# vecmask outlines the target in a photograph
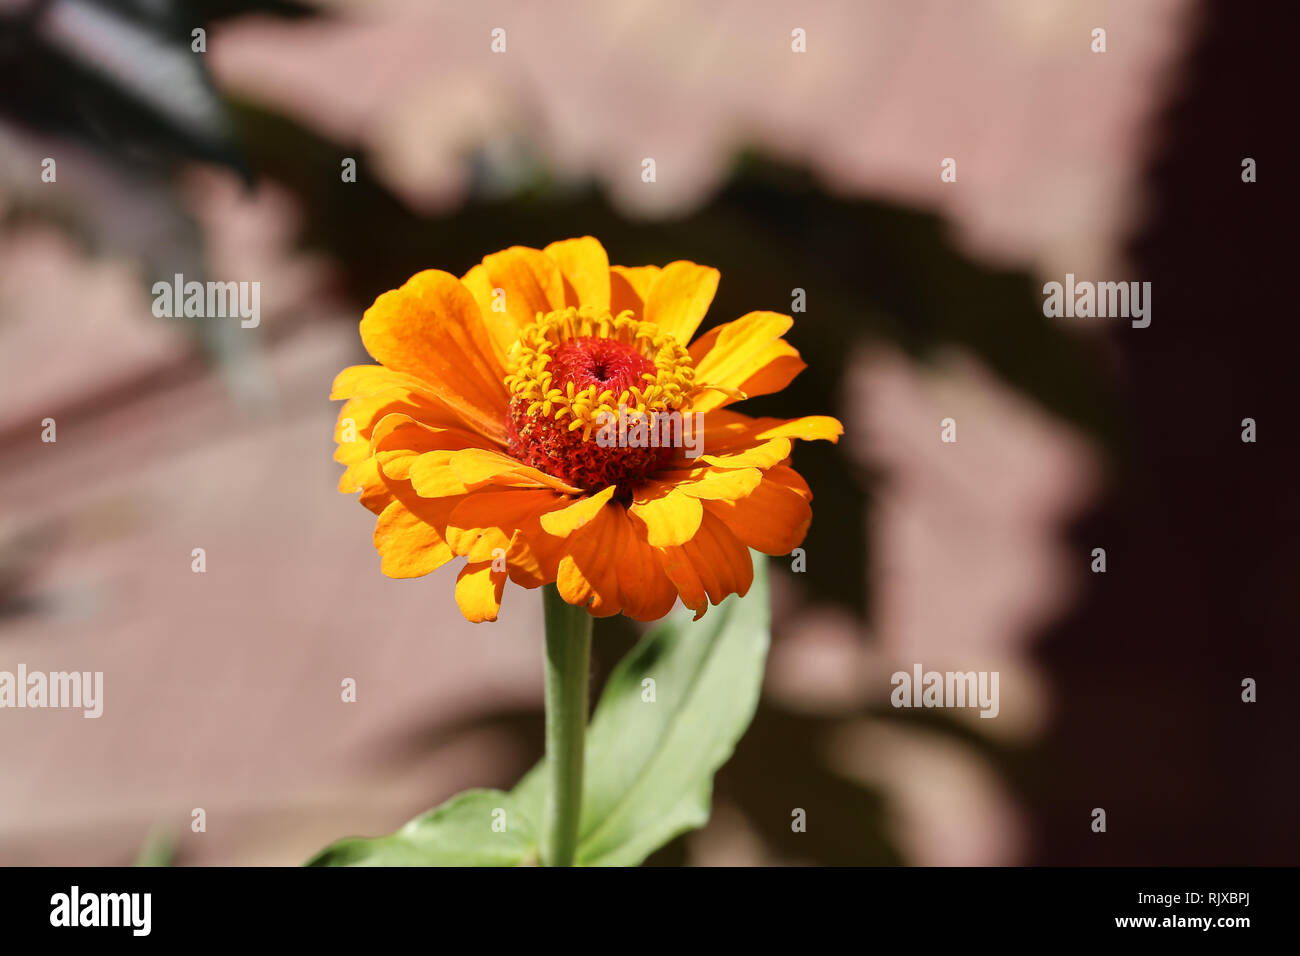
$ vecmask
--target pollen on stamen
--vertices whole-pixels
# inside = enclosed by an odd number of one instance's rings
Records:
[[[694,367],[686,349],[651,323],[636,320],[626,311],[615,317],[608,312],[581,306],[542,314],[522,332],[511,353],[511,372],[504,381],[511,396],[507,433],[510,453],[516,459],[585,490],[598,491],[615,484],[621,497],[627,497],[637,481],[661,467],[673,456],[673,449],[601,442],[596,434],[603,425],[620,420],[653,420],[659,415],[680,409],[694,385]]]

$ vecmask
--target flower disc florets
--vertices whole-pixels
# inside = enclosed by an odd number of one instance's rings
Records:
[[[636,481],[660,467],[673,455],[672,447],[630,447],[619,441],[598,440],[601,431],[614,436],[622,423],[644,420],[653,428],[659,415],[679,410],[694,386],[694,366],[687,350],[653,324],[635,319],[629,310],[618,315],[584,306],[541,314],[521,334],[510,355],[510,374],[504,379],[510,394],[508,433],[509,453],[519,460],[587,491],[597,491],[614,484],[625,497]]]

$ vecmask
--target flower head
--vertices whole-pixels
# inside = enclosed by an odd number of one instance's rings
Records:
[[[680,260],[665,267],[611,267],[600,242],[588,236],[536,249],[516,247],[488,256],[461,278],[431,269],[379,297],[361,321],[361,339],[378,365],[353,366],[336,377],[332,398],[347,400],[338,417],[336,459],[348,467],[339,484],[379,516],[374,537],[384,573],[396,578],[425,575],[458,556],[466,558],[455,592],[463,614],[472,621],[495,620],[507,579],[530,589],[554,581],[564,599],[600,617],[616,613],[647,621],[665,615],[678,597],[700,617],[709,604],[748,590],[753,571],[748,549],[786,555],[801,542],[811,519],[811,491],[789,464],[792,439],[837,439],[843,429],[834,418],[754,419],[725,408],[738,399],[781,391],[805,365],[783,336],[793,322],[788,316],[756,311],[692,339],[712,300],[720,275],[713,269]]]

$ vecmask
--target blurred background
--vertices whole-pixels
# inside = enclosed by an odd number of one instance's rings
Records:
[[[1295,239],[1275,224],[1289,171],[1275,96],[1291,53],[1277,6],[1178,1],[952,0],[825,2],[343,2],[0,0],[0,669],[104,671],[104,712],[0,711],[0,864],[125,864],[144,851],[179,864],[297,864],[337,836],[383,833],[468,786],[510,786],[542,753],[539,595],[511,588],[496,625],[468,625],[454,607],[451,568],[415,582],[383,578],[371,542],[374,516],[336,492],[329,382],[342,366],[365,361],[356,324],[370,301],[423,267],[462,272],[490,251],[592,233],[620,264],[695,259],[723,273],[706,327],[758,308],[787,312],[796,287],[808,301],[789,337],[811,367],[785,393],[746,404],[750,414],[837,414],[847,427],[839,445],[799,447],[795,461],[816,493],[804,574],[774,561],[774,641],[758,716],[717,781],[712,822],[655,854],[657,864],[1293,864],[1300,854],[1293,714],[1297,521],[1294,323],[1280,324]],[[1043,318],[1041,284],[1069,272],[1083,279],[1152,282],[1152,322]],[[891,673],[924,669],[999,671],[1002,712],[891,709]],[[174,276],[261,283],[261,322],[154,317],[151,286]],[[637,636],[630,624],[599,622],[595,651],[599,681]],[[957,444],[938,441],[943,418],[957,420]],[[1242,158],[1258,160],[1258,183],[1241,182]],[[807,833],[790,832],[791,809],[807,810]],[[1246,416],[1258,420],[1258,443],[1239,440]],[[1089,572],[1095,547],[1107,549],[1107,573]],[[1240,701],[1245,677],[1258,681],[1258,703]],[[357,703],[339,701],[345,677],[357,680]],[[1094,807],[1107,809],[1107,833],[1091,832]],[[206,573],[191,572],[192,549],[206,550]],[[956,182],[940,181],[943,159],[956,159]]]

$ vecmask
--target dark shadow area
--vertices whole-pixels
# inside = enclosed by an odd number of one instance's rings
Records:
[[[1183,91],[1163,117],[1160,147],[1146,171],[1152,217],[1130,245],[1134,278],[1153,282],[1154,319],[1148,329],[1116,328],[1111,337],[1120,354],[1131,461],[1104,504],[1074,530],[1079,553],[1106,546],[1109,571],[1090,577],[1076,610],[1039,645],[1055,696],[1057,721],[1038,751],[1040,766],[1025,795],[1037,827],[1034,862],[1046,864],[1293,864],[1300,855],[1300,829],[1291,824],[1299,794],[1294,742],[1295,587],[1300,577],[1300,491],[1297,487],[1296,358],[1300,345],[1286,284],[1294,266],[1294,185],[1288,182],[1293,124],[1281,114],[1277,91],[1286,88],[1292,30],[1282,19],[1282,5],[1252,6],[1213,2]],[[1107,833],[1091,832],[1091,812],[1098,806],[1107,810]],[[1258,161],[1259,182],[1241,181],[1245,157]],[[1243,418],[1257,420],[1258,442],[1241,441]],[[1242,702],[1244,678],[1258,681],[1258,703]]]

